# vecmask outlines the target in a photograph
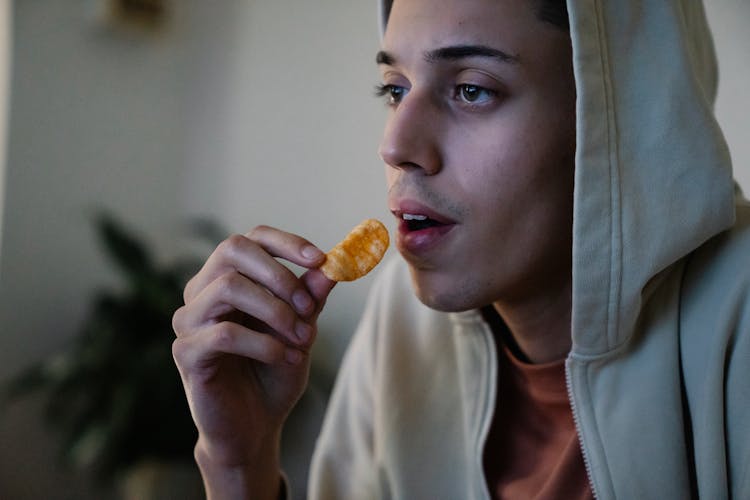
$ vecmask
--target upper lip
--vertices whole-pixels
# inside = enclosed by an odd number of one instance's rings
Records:
[[[392,210],[391,211],[397,218],[402,219],[404,214],[421,215],[428,217],[428,218],[441,224],[455,224],[456,221],[417,200],[405,199],[394,202]]]

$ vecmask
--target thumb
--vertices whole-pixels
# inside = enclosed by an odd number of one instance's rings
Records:
[[[337,282],[333,281],[328,278],[318,269],[310,269],[303,274],[300,278],[308,290],[316,304],[316,309],[312,316],[316,317],[321,311],[325,304],[327,298],[331,291],[335,286]]]

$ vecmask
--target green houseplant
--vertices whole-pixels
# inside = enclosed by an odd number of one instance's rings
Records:
[[[94,296],[89,315],[68,349],[32,366],[12,380],[6,387],[6,397],[12,399],[35,393],[44,397],[46,422],[60,435],[61,457],[65,463],[93,471],[100,480],[108,481],[124,476],[144,462],[171,463],[191,461],[196,435],[178,373],[172,360],[171,345],[174,337],[171,326],[172,313],[182,304],[182,290],[187,278],[196,272],[201,261],[193,258],[182,258],[170,264],[158,264],[145,244],[127,230],[111,214],[99,213],[94,220],[96,232],[105,251],[124,279],[124,286],[117,290],[101,290]],[[216,225],[205,221],[194,226],[201,237],[216,242],[221,233]]]

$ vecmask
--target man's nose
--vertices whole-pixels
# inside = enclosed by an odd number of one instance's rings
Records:
[[[420,170],[427,175],[433,175],[439,172],[441,168],[441,157],[438,138],[440,126],[439,113],[429,95],[412,89],[396,106],[389,114],[380,146],[379,153],[384,162],[391,167],[401,169]]]

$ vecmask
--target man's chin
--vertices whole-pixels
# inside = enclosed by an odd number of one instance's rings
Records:
[[[412,269],[412,286],[416,296],[424,305],[432,309],[443,312],[461,312],[476,309],[487,304],[465,283],[460,283],[445,277],[436,276],[434,272],[427,276],[422,272]]]
[[[426,306],[430,308],[437,311],[447,313],[454,313],[463,312],[469,310],[475,309],[474,307],[470,307],[458,306],[455,304],[448,303],[444,301],[438,301],[426,299],[422,298],[418,293],[417,295],[418,299]]]

